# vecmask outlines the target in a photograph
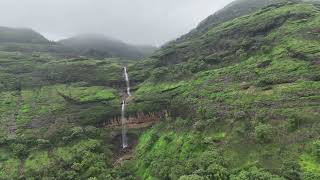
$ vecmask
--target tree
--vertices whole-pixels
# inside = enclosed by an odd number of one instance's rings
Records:
[[[178,164],[174,165],[171,169],[171,172],[169,176],[170,176],[170,179],[180,179],[178,178],[185,174],[187,174],[187,170],[186,167],[180,164]]]
[[[212,164],[208,167],[207,172],[207,176],[209,179],[220,180],[225,180],[229,179],[229,174],[226,168],[225,168],[220,165],[216,164]]]
[[[272,139],[272,127],[271,125],[265,124],[260,123],[259,125],[255,127],[255,136],[258,142],[262,143],[266,143],[271,141]]]
[[[250,168],[249,169],[240,171],[238,174],[234,175],[231,176],[230,180],[284,180],[284,178],[282,178],[276,175],[274,175],[260,168],[254,166]]]
[[[288,160],[284,161],[281,167],[281,171],[284,177],[291,180],[299,180],[301,179],[300,175],[301,173],[300,169],[300,165],[295,161],[291,160]]]
[[[22,159],[26,158],[29,152],[28,153],[28,149],[26,145],[22,144],[11,144],[10,147],[15,155],[19,158]]]

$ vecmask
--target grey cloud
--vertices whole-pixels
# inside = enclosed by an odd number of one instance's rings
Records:
[[[48,37],[50,39],[59,39],[83,33],[100,33],[134,44],[149,44],[160,45],[181,35],[188,32],[193,28],[202,20],[219,9],[231,2],[233,0],[0,0],[0,26],[23,27],[32,28]]]

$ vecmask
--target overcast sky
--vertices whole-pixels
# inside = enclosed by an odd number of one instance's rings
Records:
[[[26,27],[31,28],[41,33],[51,40],[56,40],[72,36],[77,34],[92,33],[99,33],[134,44],[152,44],[158,46],[181,35],[186,33],[195,27],[202,20],[224,6],[233,0],[0,0],[0,26],[21,27]]]

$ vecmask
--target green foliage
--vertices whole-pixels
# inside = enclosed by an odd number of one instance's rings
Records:
[[[22,144],[11,144],[10,147],[15,156],[19,157],[17,158],[25,159],[23,158],[27,157],[28,153],[29,153],[28,151],[28,147],[26,145]]]
[[[184,175],[180,177],[179,180],[204,180],[206,179],[198,175]]]
[[[316,141],[310,142],[307,145],[306,151],[300,156],[300,161],[299,163],[301,167],[304,171],[304,178],[307,179],[311,179],[316,177],[320,177],[320,161],[318,155],[318,140],[314,140]]]
[[[26,178],[35,178],[56,177],[60,179],[83,179],[94,178],[102,179],[107,176],[110,172],[108,170],[109,166],[110,165],[106,163],[110,160],[110,152],[108,152],[108,148],[102,145],[100,140],[88,139],[83,140],[70,142],[70,145],[66,145],[55,148],[49,151],[39,151],[33,152],[29,155],[24,164],[25,174]]]
[[[255,136],[258,142],[267,143],[265,142],[270,142],[271,139],[272,141],[272,136],[273,132],[272,130],[272,126],[271,126],[267,124],[259,124],[259,125],[255,127]]]
[[[137,161],[138,175],[146,179],[150,178],[167,179],[178,179],[184,175],[196,174],[205,178],[211,178],[224,179],[228,177],[228,171],[224,166],[224,160],[216,149],[211,146],[212,150],[205,150],[209,146],[201,143],[203,137],[193,133],[184,133],[162,132],[160,128],[157,130],[153,129],[145,133],[140,139],[137,149]],[[156,135],[156,132],[162,133],[160,137]]]
[[[238,175],[232,175],[230,179],[233,180],[283,180],[285,179],[275,175],[273,175],[270,173],[259,168],[255,167],[252,167],[247,170],[244,170],[240,171]]]
[[[12,158],[5,160],[6,161],[1,160],[0,165],[0,179],[18,179],[19,177],[19,171],[20,161],[19,159]]]
[[[216,164],[212,164],[207,168],[208,169],[203,172],[200,171],[200,173],[198,172],[199,170],[194,173],[198,173],[200,174],[208,179],[223,180],[228,179],[229,177],[229,173],[227,169],[220,165]]]
[[[288,179],[301,179],[302,172],[300,166],[297,161],[291,160],[285,160],[285,161],[282,166],[280,170],[281,170],[281,174],[283,174],[283,178],[284,177]]]
[[[98,86],[84,87],[64,86],[60,86],[58,87],[57,88],[59,93],[60,93],[65,97],[67,97],[77,102],[82,103],[98,102],[103,101],[108,101],[116,99],[115,90],[111,89],[107,89],[103,87]]]
[[[110,178],[109,176],[108,179],[114,179],[129,180],[136,179],[135,173],[136,169],[135,166],[134,161],[124,161],[120,166],[116,166],[113,172]]]
[[[314,155],[318,158],[319,161],[320,159],[320,140],[318,140],[314,142],[313,145],[313,150],[312,151]]]
[[[48,152],[44,151],[39,151],[35,152],[32,152],[26,160],[25,163],[24,167],[25,171],[27,177],[37,177],[39,178],[44,177],[48,174],[50,166],[50,161],[48,156]]]

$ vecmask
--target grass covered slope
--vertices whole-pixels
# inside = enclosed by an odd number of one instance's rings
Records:
[[[320,10],[311,4],[299,3],[283,3],[269,6],[252,14],[229,21],[210,29],[200,37],[177,43],[163,48],[145,64],[140,63],[134,68],[133,74],[138,74],[142,66],[156,68],[148,74],[148,80],[138,86],[133,99],[139,106],[141,111],[148,110],[159,111],[165,109],[170,111],[171,117],[164,122],[145,133],[141,138],[136,153],[135,167],[138,175],[144,179],[319,179],[320,175],[318,171],[320,163],[318,153],[319,149],[320,125],[319,119],[320,115],[320,87],[319,78],[320,68],[319,64],[320,54],[319,34],[320,24]]]
[[[238,0],[232,2],[222,9],[218,11],[214,14],[208,17],[204,20],[193,30],[187,34],[177,39],[176,42],[179,42],[194,38],[201,35],[210,29],[225,22],[236,18],[242,16],[247,15],[256,11],[260,10],[260,9],[273,4],[287,2],[288,0]],[[320,2],[319,0],[290,0],[293,2],[307,2],[315,4],[319,4]]]
[[[35,52],[31,54],[23,52],[14,52],[0,51],[0,58],[0,179],[87,179],[91,177],[99,177],[103,179],[111,173],[113,159],[108,130],[95,128],[99,122],[120,115],[120,91],[124,85],[122,74],[122,63],[127,61],[119,59],[103,59],[99,60],[82,58],[74,59],[59,59],[55,56],[41,52]]]

